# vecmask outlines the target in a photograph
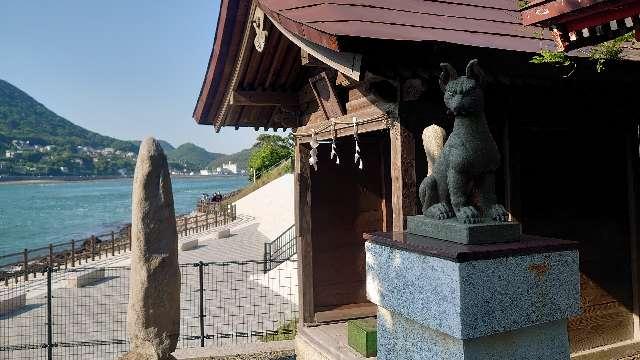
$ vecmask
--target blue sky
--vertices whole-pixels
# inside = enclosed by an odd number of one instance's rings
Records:
[[[219,7],[219,0],[111,0],[107,1],[83,0],[0,0],[0,77],[25,91],[56,113],[85,128],[121,139],[140,139],[150,135],[167,140],[176,146],[186,142],[192,142],[211,151],[227,153],[238,151],[251,146],[258,134],[252,129],[224,129],[216,135],[211,126],[197,126],[191,116],[201,85],[212,45]]]

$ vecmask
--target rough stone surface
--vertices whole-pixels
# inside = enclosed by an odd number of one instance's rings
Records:
[[[477,65],[477,61],[473,60],[468,64],[465,76],[458,77],[454,68],[448,64],[442,64],[443,70],[441,84],[445,93],[444,97],[445,105],[455,116],[453,131],[448,138],[441,151],[434,150],[442,141],[432,139],[436,136],[428,136],[424,144],[428,157],[441,153],[435,160],[430,159],[429,167],[434,170],[422,182],[419,188],[419,193],[424,215],[439,220],[455,217],[462,223],[478,223],[484,217],[503,222],[508,220],[509,215],[504,207],[497,203],[495,191],[495,172],[501,162],[498,148],[491,134],[485,117],[483,92],[481,88],[482,72]]]
[[[460,360],[491,360],[500,359],[537,360],[541,359],[550,360],[564,360],[569,359],[569,345],[565,319],[555,321],[489,336],[465,340],[457,338],[422,325],[397,313],[379,307],[378,318],[378,349],[377,360],[412,360],[435,359]]]
[[[466,244],[485,244],[516,241],[520,240],[521,232],[521,224],[514,222],[497,222],[489,219],[489,220],[473,224],[469,224],[461,223],[453,219],[439,220],[432,219],[422,215],[407,217],[407,232],[413,234],[425,236],[443,240]]]
[[[160,145],[155,139],[149,138],[142,143],[139,152],[133,182],[132,217],[132,240],[130,290],[127,321],[131,350],[123,359],[165,360],[174,358],[170,355],[175,349],[178,341],[180,320],[180,277],[178,263],[178,242],[171,182],[166,158]]]
[[[579,314],[580,310],[578,255],[577,251],[566,251],[508,257],[459,263],[368,242],[365,244],[367,275],[367,296],[369,300],[381,307],[402,315],[420,324],[459,339],[468,339],[480,337],[562,319]]]

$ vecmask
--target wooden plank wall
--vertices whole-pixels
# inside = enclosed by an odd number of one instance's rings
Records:
[[[363,233],[384,230],[388,208],[382,208],[388,203],[384,188],[389,187],[390,178],[388,171],[381,170],[388,162],[389,151],[388,131],[377,131],[360,135],[360,145],[364,166],[361,171],[353,162],[355,148],[353,137],[338,138],[338,151],[341,162],[339,166],[329,159],[330,144],[321,144],[319,148],[319,162],[318,171],[312,171],[311,180],[313,191],[311,195],[313,206],[311,210],[313,258],[313,287],[315,312],[324,311],[343,305],[367,303],[365,291],[365,258]]]

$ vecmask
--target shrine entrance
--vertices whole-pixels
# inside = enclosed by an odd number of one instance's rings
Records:
[[[336,159],[330,159],[331,143],[322,143],[318,148],[318,170],[311,167],[309,177],[311,206],[307,207],[311,223],[311,249],[305,247],[312,264],[311,278],[301,280],[312,292],[312,309],[314,322],[323,322],[375,315],[376,307],[367,300],[365,292],[365,258],[363,234],[391,230],[390,155],[389,134],[387,130],[358,134],[359,146],[362,159],[362,170],[355,162],[355,142],[352,136],[335,139],[340,164],[336,164]]]

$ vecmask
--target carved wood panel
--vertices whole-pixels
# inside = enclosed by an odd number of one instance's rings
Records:
[[[323,112],[327,120],[333,118],[341,116],[345,114],[336,96],[335,89],[330,81],[325,71],[309,79],[309,82],[319,105]]]

